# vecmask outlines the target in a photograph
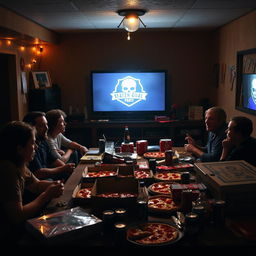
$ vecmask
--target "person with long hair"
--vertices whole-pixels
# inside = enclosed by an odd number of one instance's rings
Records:
[[[36,146],[35,139],[35,129],[30,125],[20,121],[13,121],[7,124],[0,130],[0,142],[5,146],[0,147],[0,169],[1,173],[0,186],[0,222],[1,220],[0,238],[2,241],[7,240],[13,240],[18,237],[26,220],[33,217],[37,216],[40,212],[51,199],[59,197],[63,193],[64,185],[60,180],[56,181],[38,180],[28,168],[28,163],[34,158]],[[34,200],[26,204],[23,203],[23,195],[25,187],[38,196]]]

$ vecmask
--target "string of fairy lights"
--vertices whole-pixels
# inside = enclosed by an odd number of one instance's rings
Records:
[[[21,42],[18,40],[12,39],[6,38],[8,39],[0,39],[0,49],[3,48],[7,48],[18,49],[20,53],[27,53],[29,57],[25,58],[26,59],[25,61],[22,55],[23,54],[21,54],[21,58],[22,58],[24,62],[23,64],[25,69],[32,70],[35,65],[36,64],[40,63],[41,58],[46,49],[45,44],[43,44],[38,40],[40,39],[35,39],[33,43],[25,42]],[[29,55],[30,53],[31,57]]]

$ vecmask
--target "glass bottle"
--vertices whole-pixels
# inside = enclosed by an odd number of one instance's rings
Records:
[[[125,126],[124,135],[124,143],[129,143],[130,142],[130,138],[129,129],[127,125]]]

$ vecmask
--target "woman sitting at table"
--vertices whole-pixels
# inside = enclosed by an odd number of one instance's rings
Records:
[[[46,114],[46,118],[48,122],[48,138],[47,140],[54,155],[59,159],[66,163],[67,162],[72,162],[76,164],[76,166],[79,162],[79,159],[89,150],[84,146],[80,145],[80,144],[65,137],[63,134],[65,131],[66,123],[65,121],[66,115],[62,110],[56,109],[55,109],[48,111]]]
[[[227,138],[223,140],[222,144],[223,146],[222,154],[220,160],[224,161],[235,160],[244,160],[253,165],[256,166],[256,159],[255,155],[256,147],[256,139],[250,136],[253,130],[253,125],[252,121],[248,118],[243,116],[236,116],[231,119],[228,125],[228,129],[226,130]]]
[[[33,159],[35,152],[36,145],[35,142],[35,130],[29,125],[23,122],[18,121],[14,121],[5,125],[0,132],[0,140],[4,147],[0,147],[0,168],[1,172],[0,187],[0,223],[1,221],[0,238],[1,241],[14,241],[20,238],[26,220],[39,214],[47,202],[54,198],[59,197],[63,192],[64,186],[62,182],[58,181],[54,181],[38,180],[30,171],[27,167],[28,163]],[[25,188],[38,195],[34,200],[26,204],[23,203],[23,193]]]

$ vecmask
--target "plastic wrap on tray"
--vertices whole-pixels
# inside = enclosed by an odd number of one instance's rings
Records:
[[[29,230],[36,231],[44,237],[46,238],[50,238],[61,235],[65,234],[65,233],[88,227],[88,226],[92,226],[101,222],[102,220],[93,215],[88,213],[83,209],[79,207],[75,207],[70,209],[46,215],[36,218],[31,219],[27,221],[27,226]]]

